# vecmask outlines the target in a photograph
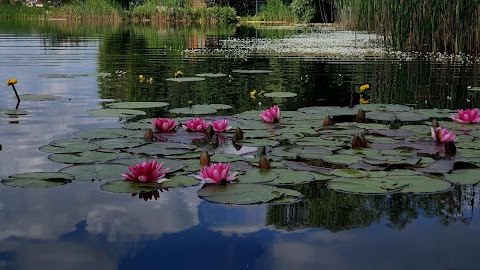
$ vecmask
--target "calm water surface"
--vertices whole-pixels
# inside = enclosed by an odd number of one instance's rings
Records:
[[[322,182],[294,187],[306,195],[304,201],[289,205],[229,206],[209,203],[198,198],[197,187],[164,191],[158,200],[144,200],[134,196],[104,192],[98,188],[101,182],[75,181],[67,185],[45,189],[21,189],[0,185],[0,269],[216,269],[480,269],[477,253],[480,232],[478,187],[468,186],[456,187],[452,192],[428,196],[395,195],[383,196],[366,196],[343,194],[326,189]],[[57,171],[67,165],[50,161],[38,148],[54,140],[73,137],[72,133],[78,130],[105,127],[121,127],[124,119],[93,117],[86,110],[102,108],[108,99],[127,101],[169,101],[172,108],[186,106],[186,102],[232,104],[239,113],[259,106],[247,96],[253,90],[297,92],[298,98],[281,102],[282,109],[293,110],[303,106],[338,105],[346,106],[358,103],[358,97],[350,93],[361,84],[370,83],[373,89],[371,102],[410,104],[419,108],[450,108],[478,106],[478,96],[466,91],[468,85],[480,85],[480,71],[476,63],[422,60],[396,61],[385,59],[332,59],[261,55],[197,56],[181,57],[184,49],[218,47],[221,38],[253,36],[268,37],[288,35],[288,31],[254,31],[231,27],[215,29],[189,28],[98,26],[37,23],[28,25],[3,22],[0,26],[0,80],[17,77],[19,92],[62,96],[61,100],[50,102],[21,102],[19,108],[30,113],[15,119],[0,117],[0,179],[19,173],[39,171]],[[167,83],[164,79],[172,77],[178,69],[189,75],[207,72],[232,74],[224,78],[184,84]],[[16,101],[10,88],[2,84],[0,88],[0,109],[15,109]],[[264,69],[274,71],[269,75],[244,75],[232,73],[233,69]],[[139,73],[155,79],[152,85],[137,83]],[[164,115],[162,111],[149,111],[149,117]]]

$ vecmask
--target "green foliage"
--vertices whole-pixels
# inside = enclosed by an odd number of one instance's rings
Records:
[[[113,0],[85,0],[71,3],[58,8],[54,9],[52,13],[52,17],[59,17],[73,19],[105,20],[113,21],[117,21],[121,19],[123,11],[119,3],[118,3]]]
[[[0,4],[0,20],[4,20],[27,19],[39,19],[45,17],[47,14],[45,8],[29,7],[21,5]]]
[[[311,22],[314,18],[317,11],[317,5],[316,0],[294,0],[291,5],[291,8],[294,13],[300,21],[307,22]]]
[[[266,4],[262,8],[260,12],[253,18],[254,20],[269,21],[291,21],[289,22],[295,21],[296,18],[295,15],[289,7],[283,4],[282,0],[268,0]]]

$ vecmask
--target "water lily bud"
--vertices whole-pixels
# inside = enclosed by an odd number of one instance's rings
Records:
[[[323,126],[328,126],[333,125],[333,122],[331,116],[327,114],[324,119],[323,122]]]
[[[190,100],[188,101],[188,105],[191,109],[193,105],[193,101]]]
[[[144,133],[144,137],[146,140],[153,141],[153,133],[152,129],[148,128],[146,132]]]
[[[437,128],[437,130],[435,132],[435,137],[437,142],[442,142],[442,130],[441,128]]]
[[[450,141],[446,142],[444,147],[446,155],[447,154],[455,154],[456,152],[456,147],[454,143]]]
[[[12,78],[12,79],[6,81],[6,85],[8,86],[12,85],[12,86],[17,83],[17,82],[16,78]]]
[[[212,125],[209,125],[205,131],[205,133],[209,139],[212,139],[215,133],[214,129],[213,129]]]
[[[352,141],[351,146],[353,148],[359,148],[363,147],[362,145],[362,141],[358,135],[358,134],[354,136]]]
[[[214,149],[218,147],[219,145],[219,141],[217,137],[217,135],[215,132],[211,140],[212,145]]]
[[[260,157],[266,155],[266,150],[265,146],[260,146],[257,151],[257,157]]]
[[[234,148],[238,151],[242,149],[241,148],[244,146],[241,144],[240,144],[234,142],[233,144]]]
[[[200,155],[200,165],[204,166],[209,165],[210,161],[210,156],[207,150],[202,150],[201,154]]]
[[[363,109],[360,108],[357,113],[356,118],[359,119],[364,119],[366,118],[365,111],[364,113]]]
[[[367,141],[364,135],[362,134],[364,133],[358,133],[357,135],[360,139],[361,143],[361,147],[367,147]]]
[[[232,138],[232,141],[235,142],[239,140],[243,140],[244,138],[243,132],[241,128],[237,127],[235,131],[235,133]]]
[[[270,162],[269,161],[267,157],[263,156],[260,158],[259,165],[259,169],[262,170],[270,170],[271,168]]]
[[[440,127],[440,126],[437,120],[435,119],[433,119],[431,123],[431,127],[436,128]]]

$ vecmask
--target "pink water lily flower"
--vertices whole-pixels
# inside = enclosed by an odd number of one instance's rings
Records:
[[[162,178],[164,177],[166,172],[168,172],[169,168],[162,170],[163,162],[158,165],[156,159],[150,162],[144,161],[134,166],[129,166],[128,168],[130,172],[126,172],[121,175],[127,180],[137,182],[162,182]]]
[[[227,131],[233,128],[231,127],[233,126],[228,126],[228,119],[221,119],[211,122],[209,122],[208,125],[211,125],[216,132],[222,132]]]
[[[478,111],[478,108],[473,108],[475,109],[465,109],[467,110],[460,109],[456,110],[458,111],[458,116],[456,115],[452,115],[451,118],[452,119],[457,122],[462,123],[475,123],[480,122],[480,115]]]
[[[440,127],[439,127],[435,129],[432,126],[431,128],[431,135],[432,137],[435,141],[444,143],[445,142],[454,142],[456,139],[456,135],[449,131]]]
[[[173,119],[167,118],[157,118],[151,122],[156,131],[171,131],[175,130],[178,125],[178,122],[174,121]]]
[[[196,131],[202,132],[206,130],[208,126],[204,119],[200,118],[189,119],[182,127],[187,131],[189,131],[198,132]]]
[[[276,123],[279,121],[280,117],[280,110],[278,106],[276,105],[274,105],[274,106],[264,111],[260,114],[262,121],[269,123]]]
[[[213,163],[208,166],[206,166],[202,169],[200,171],[200,175],[196,175],[195,177],[199,180],[204,181],[207,183],[217,184],[225,181],[229,182],[237,177],[237,172],[233,173],[230,175],[228,175],[229,172],[232,164],[222,163],[221,162],[217,164]]]

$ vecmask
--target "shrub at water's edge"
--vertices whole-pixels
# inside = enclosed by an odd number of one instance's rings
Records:
[[[285,5],[281,0],[268,0],[266,4],[262,8],[258,14],[249,19],[256,21],[271,21],[280,22],[278,21],[287,22],[296,22],[296,17],[292,10],[291,10],[290,6]]]
[[[212,24],[219,23],[228,23],[236,21],[236,13],[234,9],[230,7],[212,7],[208,8],[202,7],[194,8],[188,7],[160,6],[154,1],[147,1],[144,5],[136,6],[130,11],[129,16],[132,21],[136,21],[149,20],[157,22],[183,22],[187,23],[196,22]]]
[[[12,20],[19,19],[17,20],[36,19],[40,19],[44,18],[47,14],[46,9],[29,7],[21,5],[4,5],[0,4],[0,19],[7,20]]]
[[[116,2],[112,0],[86,0],[84,1],[80,1],[69,4],[53,9],[51,17],[56,18],[67,18],[70,20],[100,20],[117,21],[121,20],[122,16],[122,7]]]

